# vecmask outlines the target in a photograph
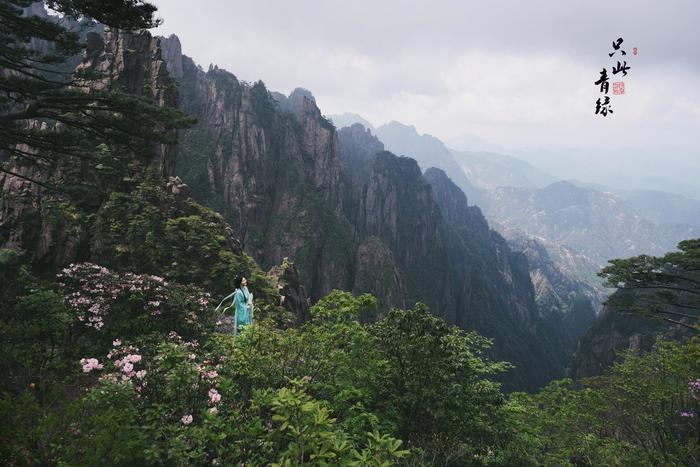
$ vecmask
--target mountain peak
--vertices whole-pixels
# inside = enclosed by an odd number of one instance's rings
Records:
[[[281,110],[291,112],[295,114],[299,114],[306,110],[311,110],[320,114],[313,94],[305,88],[297,87],[287,96],[278,92],[271,92],[272,96],[279,105]]]
[[[415,126],[411,125],[404,124],[400,122],[395,120],[391,120],[390,122],[384,124],[379,127],[380,129],[391,130],[399,130],[410,131],[416,135],[420,135],[419,134]]]
[[[360,115],[355,113],[346,112],[342,114],[338,114],[330,115],[329,117],[337,128],[350,127],[356,124],[360,124],[364,127],[371,130],[374,134],[376,131],[374,125]]]
[[[315,99],[311,91],[301,87],[297,87],[289,94],[288,99],[294,101],[300,100],[307,99],[314,103],[316,103]]]

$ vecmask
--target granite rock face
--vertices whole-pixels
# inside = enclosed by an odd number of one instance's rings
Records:
[[[71,162],[43,169],[17,161],[11,161],[13,170],[18,176],[0,173],[0,186],[2,193],[0,200],[0,247],[27,250],[31,252],[34,263],[50,270],[79,259],[87,234],[84,227],[75,214],[60,208],[68,198],[27,180],[29,178],[44,183],[61,183],[61,179],[80,177],[81,169],[80,164]],[[149,97],[159,105],[177,106],[177,95],[160,54],[159,41],[147,32],[132,34],[108,29],[103,36],[93,31],[86,34],[87,48],[78,68],[99,71],[104,77],[93,85],[98,89],[120,89],[129,93]],[[174,169],[177,148],[154,144],[151,164],[166,178]]]
[[[407,291],[402,271],[397,265],[392,252],[388,245],[376,236],[370,236],[363,241],[357,249],[355,261],[355,278],[353,292],[357,294],[364,293],[370,293],[381,298],[386,307],[406,308],[407,304]]]
[[[58,208],[61,198],[56,198],[41,185],[29,181],[17,176],[0,173],[0,247],[30,251],[33,262],[42,268],[53,270],[58,266],[69,263],[76,260],[87,235],[81,224],[74,218]],[[45,183],[53,174],[40,171],[35,167],[25,166],[17,166],[16,172],[26,177]]]
[[[166,63],[169,75],[174,79],[178,80],[182,78],[184,73],[183,70],[183,62],[181,44],[179,38],[174,34],[167,37],[159,37],[162,58]]]
[[[214,67],[205,72],[187,57],[183,57],[183,77],[180,83],[183,110],[197,118],[199,123],[181,134],[182,166],[177,173],[192,187],[195,197],[219,210],[233,226],[245,249],[266,269],[281,263],[285,257],[291,257],[299,269],[301,281],[308,286],[310,297],[317,299],[336,287],[351,289],[350,271],[354,254],[351,244],[349,225],[342,219],[339,146],[335,129],[321,114],[313,99],[299,89],[288,98],[294,111],[283,110],[261,81],[252,85],[241,82],[232,74]]]
[[[161,41],[146,31],[138,32],[125,32],[107,27],[103,35],[93,32],[87,35],[87,48],[78,69],[89,69],[100,73],[101,79],[91,82],[91,86],[96,89],[120,90],[126,93],[145,97],[160,107],[177,107],[178,100],[175,83],[169,74],[166,62],[162,57]],[[156,144],[153,148],[154,157],[152,163],[159,171],[165,180],[174,173],[177,151],[176,146]],[[176,136],[173,130],[170,135],[174,140]]]
[[[601,308],[604,297],[599,291],[587,284],[572,277],[562,268],[561,263],[553,260],[544,241],[525,236],[516,236],[508,239],[509,245],[513,251],[521,252],[527,257],[530,270],[530,277],[535,290],[535,296],[538,307],[544,317],[558,328],[572,354],[577,341],[587,330],[596,317]],[[550,245],[549,249],[555,247]]]

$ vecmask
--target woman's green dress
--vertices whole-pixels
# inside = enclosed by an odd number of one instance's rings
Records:
[[[236,316],[236,326],[239,330],[252,323],[252,314],[248,301],[249,303],[250,294],[246,286],[236,290],[234,297]]]

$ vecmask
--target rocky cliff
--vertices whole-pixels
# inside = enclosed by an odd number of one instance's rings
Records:
[[[287,96],[270,93],[261,81],[251,85],[212,65],[206,72],[183,54],[176,36],[156,40],[146,33],[128,34],[108,30],[104,36],[91,35],[81,67],[97,70],[105,77],[94,86],[147,96],[161,105],[173,105],[179,93],[179,107],[199,120],[196,125],[180,134],[177,167],[174,148],[156,146],[149,164],[163,180],[174,172],[181,175],[194,197],[219,210],[234,228],[230,233],[213,214],[202,211],[183,198],[182,183],[172,183],[174,203],[180,203],[177,219],[168,220],[162,213],[147,217],[153,228],[177,244],[177,255],[213,255],[206,245],[227,245],[236,238],[236,251],[208,259],[193,269],[182,268],[171,251],[163,256],[148,246],[152,239],[137,218],[145,208],[145,193],[155,205],[166,202],[148,186],[131,187],[121,194],[102,193],[109,199],[82,197],[87,204],[79,206],[47,194],[35,185],[27,186],[17,177],[2,177],[3,196],[0,208],[0,232],[5,246],[31,250],[37,261],[55,267],[75,260],[97,257],[118,267],[167,270],[170,276],[189,282],[200,270],[218,293],[227,287],[227,275],[219,273],[222,265],[243,264],[255,270],[241,255],[243,249],[267,270],[290,258],[298,269],[298,276],[281,269],[274,270],[288,307],[301,320],[305,319],[307,296],[313,301],[334,288],[377,294],[385,306],[410,306],[420,300],[449,322],[496,338],[494,355],[517,364],[508,387],[532,389],[561,374],[561,351],[538,317],[525,256],[512,253],[503,239],[491,231],[477,208],[467,206],[465,195],[442,174],[434,174],[432,182],[423,176],[415,160],[384,151],[381,143],[369,132],[357,127],[339,133],[320,111],[311,93],[299,88]],[[199,230],[208,222],[216,229],[206,234]],[[186,233],[195,227],[198,235],[187,240]],[[128,219],[129,230],[115,219]],[[63,168],[63,175],[81,173]],[[44,177],[58,177],[62,173],[45,173]],[[178,78],[176,92],[170,74]]]
[[[351,247],[350,228],[342,216],[339,146],[335,129],[321,114],[315,103],[304,90],[294,91],[282,104],[269,93],[262,82],[251,84],[241,82],[231,73],[212,66],[206,73],[188,57],[181,57],[183,75],[180,81],[181,109],[199,119],[197,124],[180,135],[182,165],[178,172],[193,189],[195,196],[221,212],[232,225],[246,250],[266,269],[281,263],[284,257],[292,259],[300,271],[301,282],[307,285],[310,297],[317,299],[335,287],[352,289],[351,268],[355,250]],[[174,49],[172,37],[163,40],[166,50]]]
[[[250,257],[245,255],[235,234],[219,214],[194,202],[189,189],[178,177],[169,176],[175,168],[176,147],[157,140],[149,147],[133,151],[117,151],[103,140],[96,138],[95,154],[114,164],[109,166],[62,154],[52,166],[27,165],[11,160],[13,170],[17,175],[0,174],[0,247],[27,251],[37,272],[50,277],[71,262],[86,261],[98,263],[117,271],[155,274],[180,283],[197,285],[216,295],[229,293],[233,285],[234,271],[248,276],[262,313],[280,321],[285,317],[280,306],[280,290],[303,297],[292,271],[285,271],[281,280],[284,284],[278,291]],[[161,54],[160,41],[146,32],[134,33],[108,30],[102,35],[91,33],[86,36],[87,47],[78,68],[100,77],[87,83],[95,89],[117,91],[110,96],[138,95],[162,108],[165,115],[174,115],[177,104],[177,92]],[[287,310],[305,312],[303,300],[299,304],[289,303]]]
[[[530,278],[528,261],[524,254],[512,251],[504,238],[490,228],[478,207],[468,205],[466,196],[440,169],[430,168],[425,172],[425,177],[432,187],[445,220],[452,281],[460,286],[453,290],[455,309],[464,311],[455,316],[456,322],[465,329],[473,329],[484,335],[495,339],[495,356],[513,362],[517,369],[513,376],[519,380],[517,386],[527,387],[527,381],[548,381],[562,376],[569,362],[571,347],[557,321],[550,320],[540,313],[535,298],[535,292]]]
[[[556,249],[557,245],[547,245],[545,240],[522,235],[509,238],[508,242],[510,247],[515,251],[521,252],[527,257],[530,270],[530,277],[535,290],[535,297],[538,307],[544,318],[555,326],[559,331],[571,354],[574,350],[577,341],[587,330],[596,317],[605,298],[599,291],[589,285],[574,278],[562,266],[562,262],[553,260],[548,249]]]
[[[538,313],[526,257],[512,252],[503,238],[491,231],[478,208],[467,206],[465,194],[441,172],[424,177],[416,160],[389,153],[371,132],[357,125],[337,131],[320,111],[312,95],[300,87],[287,96],[269,92],[261,82],[252,84],[239,81],[234,75],[212,65],[206,72],[187,57],[176,55],[180,45],[174,37],[161,39],[167,56],[173,56],[173,71],[183,67],[180,82],[181,108],[198,119],[198,124],[182,133],[178,171],[197,198],[220,211],[233,226],[245,250],[267,269],[287,258],[295,263],[312,302],[334,288],[377,294],[384,306],[411,306],[420,300],[449,322],[495,338],[494,356],[514,362],[517,367],[509,379],[509,387],[532,389],[564,373],[567,357],[559,338]]]
[[[25,164],[18,160],[13,162],[13,170],[18,176],[0,173],[0,247],[29,250],[35,263],[43,266],[50,270],[77,259],[84,253],[87,234],[84,223],[76,213],[63,208],[69,203],[67,196],[45,188],[40,184],[29,182],[27,178],[37,180],[41,183],[63,186],[85,177],[85,168],[81,162],[68,160],[47,167]],[[87,47],[78,68],[100,73],[101,79],[91,84],[98,89],[117,89],[128,93],[146,97],[161,106],[177,106],[177,97],[173,83],[167,73],[165,61],[161,59],[159,41],[148,33],[126,34],[116,30],[108,30],[102,35],[92,31],[86,34]],[[176,150],[173,146],[153,144],[151,160],[147,162],[166,180],[174,169]],[[85,203],[96,209],[102,200],[94,193],[86,198]]]

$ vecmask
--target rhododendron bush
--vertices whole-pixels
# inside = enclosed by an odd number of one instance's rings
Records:
[[[118,458],[134,463],[166,463],[230,465],[243,461],[252,465],[268,465],[276,461],[297,465],[307,459],[335,461],[348,465],[377,465],[407,456],[400,441],[376,430],[353,433],[335,419],[327,404],[312,397],[314,378],[278,380],[279,389],[261,386],[250,393],[246,386],[250,378],[265,369],[250,367],[248,359],[237,359],[233,356],[250,353],[253,346],[278,331],[265,325],[246,331],[245,338],[235,339],[230,336],[220,336],[208,345],[185,339],[173,331],[157,345],[153,354],[146,355],[137,347],[116,339],[103,364],[91,359],[82,360],[87,395],[78,403],[80,417],[72,423],[72,429],[63,439],[61,454],[66,462],[98,463],[101,457],[117,451],[108,434],[114,430],[123,432],[123,427],[111,422],[140,427],[139,431],[128,430],[133,435],[127,442],[119,435],[114,442],[125,442],[135,447],[131,454],[120,452]],[[85,439],[103,439],[97,450],[87,449]]]
[[[193,286],[184,286],[169,282],[159,276],[128,273],[118,274],[98,265],[87,263],[71,264],[58,275],[59,284],[66,298],[66,303],[75,314],[79,327],[83,327],[84,331],[97,332],[98,340],[111,342],[113,337],[124,335],[145,335],[151,332],[163,334],[173,329],[186,336],[198,336],[213,327],[213,313],[209,308],[210,295]]]

